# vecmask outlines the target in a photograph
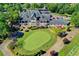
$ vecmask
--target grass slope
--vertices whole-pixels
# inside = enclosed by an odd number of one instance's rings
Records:
[[[3,56],[3,54],[1,50],[0,52],[0,56]]]
[[[75,56],[79,55],[79,34],[77,34],[72,40],[70,44],[65,46],[59,53],[59,55],[64,56]]]

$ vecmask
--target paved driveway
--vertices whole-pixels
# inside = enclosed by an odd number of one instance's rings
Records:
[[[63,39],[65,38],[63,38],[57,37],[57,41],[56,42],[52,47],[48,49],[47,53],[46,53],[40,56],[50,56],[50,51],[54,50],[58,52],[64,47]],[[72,39],[75,35],[79,33],[79,29],[75,28],[74,29],[74,30],[70,32],[67,33],[69,34],[65,37],[68,38],[69,40],[73,40]]]
[[[8,39],[4,41],[0,46],[0,50],[3,52],[4,56],[12,56],[13,55],[11,51],[9,51],[11,50],[6,47],[12,42],[12,40],[8,40]]]

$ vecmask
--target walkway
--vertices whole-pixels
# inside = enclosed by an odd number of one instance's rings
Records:
[[[41,56],[50,56],[50,51],[54,50],[58,52],[64,47],[63,39],[65,38],[63,38],[57,37],[57,40],[55,44],[49,49],[48,49],[47,53],[46,53]],[[76,29],[76,28],[72,31],[67,33],[69,34],[65,37],[68,38],[69,40],[73,40],[72,39],[79,31],[79,29]]]
[[[0,50],[3,52],[4,56],[12,56],[13,54],[12,53],[7,47],[12,41],[13,40],[8,40],[8,39],[4,41],[0,46]]]

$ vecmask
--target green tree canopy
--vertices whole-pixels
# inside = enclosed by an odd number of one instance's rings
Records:
[[[79,26],[79,12],[74,12],[71,18],[71,21],[75,26]]]
[[[48,9],[52,12],[56,12],[57,8],[57,4],[50,3],[48,4],[47,5]]]

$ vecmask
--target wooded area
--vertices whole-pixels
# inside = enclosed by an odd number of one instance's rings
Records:
[[[30,9],[43,8],[45,5],[49,11],[50,10],[52,13],[65,14],[73,15],[71,17],[71,21],[75,26],[79,26],[79,4],[70,4],[64,3],[60,4],[62,3],[56,4],[58,3],[54,4],[56,3],[51,3],[50,4],[48,3],[49,4],[46,3],[41,4],[43,3],[37,3],[39,4],[35,3],[31,4],[27,3],[28,4],[22,4],[24,3],[20,4],[19,3],[17,4],[13,4],[9,3],[11,4],[7,3],[9,4],[0,4],[0,36],[3,37],[7,34],[10,33],[9,29],[11,28],[9,28],[12,24],[12,22],[15,22],[20,18],[19,15],[20,12],[25,9]]]

